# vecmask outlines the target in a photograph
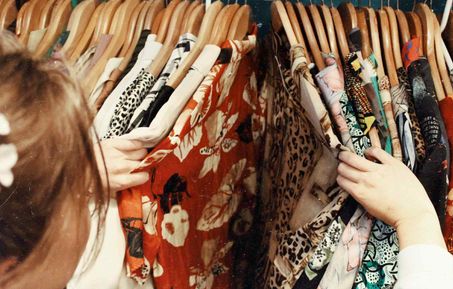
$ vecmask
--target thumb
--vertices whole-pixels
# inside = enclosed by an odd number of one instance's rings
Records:
[[[382,164],[389,164],[394,162],[395,160],[392,156],[385,151],[380,148],[376,147],[371,147],[365,151],[365,157],[369,160],[373,161],[377,161],[381,163]]]

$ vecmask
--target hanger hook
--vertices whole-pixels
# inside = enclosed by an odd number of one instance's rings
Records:
[[[333,0],[330,0],[331,8],[335,7],[333,5]]]
[[[400,4],[399,6],[400,2],[401,1],[397,0],[396,5],[397,3],[396,8],[397,6],[397,10],[400,10]]]
[[[369,0],[368,1],[368,7],[371,8],[372,7],[372,3],[371,2],[373,1]]]

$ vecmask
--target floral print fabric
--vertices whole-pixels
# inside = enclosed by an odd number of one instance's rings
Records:
[[[345,81],[346,91],[348,96],[351,100],[354,106],[356,113],[357,119],[364,134],[368,134],[372,128],[376,125],[376,117],[374,116],[372,108],[366,94],[366,91],[359,76],[362,66],[358,57],[357,53],[350,53],[346,59],[346,63],[344,68],[345,74]]]
[[[373,111],[376,118],[378,131],[381,142],[381,147],[385,149],[388,153],[392,154],[392,144],[390,135],[389,130],[387,118],[385,114],[385,111],[383,106],[379,89],[377,73],[377,61],[373,53],[368,58],[364,59],[360,59],[361,65],[361,72],[359,75],[362,80],[362,85],[364,86],[367,95],[372,105]]]
[[[265,102],[258,98],[255,74],[250,53],[255,47],[255,36],[251,35],[247,41],[229,41],[223,46],[232,50],[230,63],[217,63],[195,93],[178,119],[172,131],[145,159],[138,170],[150,172],[151,179],[144,185],[121,192],[119,196],[120,215],[128,242],[126,257],[128,274],[141,283],[152,276],[156,288],[236,288],[233,269],[241,266],[232,263],[239,259],[233,253],[242,248],[247,251],[244,241],[252,224],[256,190],[256,175],[255,158],[263,129]],[[239,251],[237,256],[243,257],[245,252]]]
[[[332,56],[326,56],[325,60],[327,67],[321,71],[316,76],[316,80],[324,98],[324,100],[335,122],[338,131],[339,131],[342,143],[352,151],[355,151],[353,141],[346,120],[344,113],[343,115],[342,107],[340,103],[340,98],[343,93],[344,95],[344,79],[339,70],[334,57]]]
[[[450,179],[449,187],[449,191],[447,201],[447,206],[445,220],[444,230],[444,234],[448,249],[453,254],[453,182],[451,181],[453,178],[453,171],[450,166],[449,175],[449,181]],[[441,111],[446,128],[450,146],[450,163],[453,156],[452,150],[453,138],[453,96],[448,96],[443,100],[439,102],[440,109]]]
[[[397,127],[394,119],[394,115],[392,105],[392,99],[390,89],[390,83],[388,78],[389,77],[385,76],[380,79],[379,86],[380,93],[386,117],[388,122],[390,134],[392,142],[392,155],[397,159],[402,160],[402,152]]]

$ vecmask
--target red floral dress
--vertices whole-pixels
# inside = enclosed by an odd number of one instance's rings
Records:
[[[156,288],[208,288],[237,288],[231,271],[238,265],[233,265],[236,248],[247,236],[253,221],[256,190],[256,158],[264,128],[265,101],[258,97],[254,65],[251,53],[255,47],[256,38],[254,34],[244,41],[227,41],[223,46],[221,56],[188,103],[178,119],[172,131],[145,159],[137,171],[148,171],[152,179],[143,185],[124,191],[119,196],[120,214],[128,245],[126,255],[128,275],[143,283],[151,274]]]

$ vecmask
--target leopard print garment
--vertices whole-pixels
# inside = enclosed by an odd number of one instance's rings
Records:
[[[418,163],[422,162],[425,158],[426,152],[426,148],[424,139],[421,133],[420,125],[417,117],[415,111],[411,86],[409,82],[406,70],[401,66],[397,71],[399,82],[404,85],[407,93],[408,107],[409,116],[412,124],[412,135],[414,140],[414,144],[416,152],[416,157]]]
[[[134,112],[141,103],[151,89],[155,82],[155,78],[148,72],[144,69],[142,69],[134,81],[123,92],[115,108],[114,114],[110,122],[108,133],[102,139],[107,139],[123,135],[126,131]]]
[[[296,86],[292,78],[288,62],[283,62],[290,59],[288,54],[289,50],[284,48],[282,39],[275,33],[274,38],[274,53],[275,59],[271,62],[274,67],[275,74],[271,77],[274,81],[273,110],[273,117],[272,126],[267,128],[267,133],[271,134],[271,140],[268,171],[268,176],[271,181],[268,197],[271,201],[262,208],[260,214],[264,224],[261,250],[259,254],[259,262],[257,270],[257,288],[281,288],[277,285],[284,281],[285,277],[273,275],[274,269],[273,260],[277,246],[281,241],[284,233],[290,230],[289,223],[297,203],[315,165],[320,156],[320,141],[312,136],[312,129],[301,105],[297,92]]]

